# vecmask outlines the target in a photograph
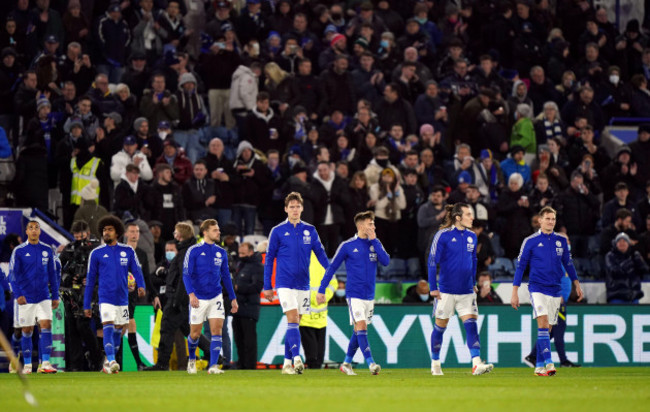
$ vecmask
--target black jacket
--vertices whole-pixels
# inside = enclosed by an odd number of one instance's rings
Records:
[[[183,271],[183,265],[185,258],[185,256],[189,248],[196,243],[196,239],[194,237],[181,241],[177,243],[178,252],[174,259],[170,263],[168,270],[166,281],[166,295],[171,298],[171,304],[175,307],[189,309],[189,298],[185,289],[184,282],[182,281]]]
[[[239,259],[233,283],[236,289],[237,299],[239,306],[238,312],[233,316],[245,318],[251,318],[257,321],[259,319],[260,307],[260,293],[263,288],[264,276],[264,270],[261,261],[261,257],[257,252],[253,256]]]
[[[210,206],[206,206],[205,202],[210,197],[214,195],[216,197],[215,181],[208,176],[205,177],[202,190],[199,189],[199,181],[193,176],[187,181],[186,181],[182,188],[183,203],[187,211],[188,216],[192,221],[201,220],[214,217],[217,212]]]
[[[605,258],[606,272],[607,302],[616,299],[630,302],[641,298],[645,295],[641,289],[641,276],[648,273],[649,270],[638,251],[631,252],[631,248],[625,255],[616,249],[607,253]]]

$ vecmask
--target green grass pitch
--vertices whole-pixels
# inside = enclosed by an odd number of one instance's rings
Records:
[[[209,410],[230,411],[373,411],[457,410],[478,411],[494,410],[613,411],[648,411],[650,398],[650,368],[640,367],[598,368],[559,369],[556,377],[536,377],[529,368],[496,368],[492,373],[481,376],[472,376],[469,369],[443,369],[445,376],[432,377],[427,369],[384,369],[379,376],[371,376],[365,368],[358,368],[359,376],[346,376],[336,370],[307,370],[303,376],[282,376],[278,370],[253,371],[228,371],[223,375],[208,375],[204,370],[194,377],[182,372],[132,372],[109,376],[98,373],[61,373],[57,375],[32,375],[28,377],[31,390],[43,411],[205,411]],[[0,379],[0,411],[22,411],[32,409],[23,400],[21,383],[15,375],[1,374]]]

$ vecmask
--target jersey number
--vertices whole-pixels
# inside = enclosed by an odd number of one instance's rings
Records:
[[[309,302],[309,298],[305,298],[303,299],[303,303],[302,307],[305,308],[309,308],[310,306]]]
[[[221,301],[217,301],[216,304],[217,310],[222,310],[222,303]]]
[[[123,318],[129,318],[129,316],[128,309],[124,309],[123,316]]]

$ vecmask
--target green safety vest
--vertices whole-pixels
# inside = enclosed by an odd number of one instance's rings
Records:
[[[81,191],[90,183],[92,179],[96,178],[96,173],[101,161],[98,157],[93,157],[79,170],[76,163],[76,158],[72,158],[70,165],[73,175],[72,179],[71,196],[70,203],[76,205],[81,205]],[[99,196],[100,189],[98,185],[96,190],[97,196]],[[98,204],[98,198],[95,200]]]

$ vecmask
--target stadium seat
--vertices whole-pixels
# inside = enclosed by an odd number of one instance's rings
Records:
[[[503,257],[496,257],[494,264],[489,265],[488,270],[496,281],[497,279],[502,280],[512,280],[515,272],[515,268],[511,260],[507,258]]]

